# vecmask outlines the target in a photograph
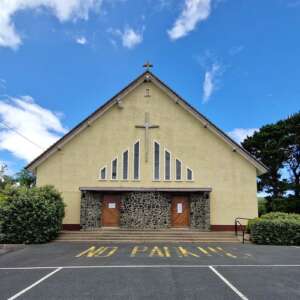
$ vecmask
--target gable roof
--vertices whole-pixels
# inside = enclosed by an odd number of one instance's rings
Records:
[[[145,81],[147,82],[151,81],[155,85],[169,95],[175,102],[177,104],[188,111],[202,123],[204,127],[216,134],[228,144],[231,146],[233,151],[241,155],[253,165],[254,165],[257,170],[257,174],[261,175],[267,172],[268,168],[261,162],[254,157],[240,145],[233,140],[225,133],[191,105],[174,91],[151,72],[147,70],[130,83],[118,93],[106,102],[61,138],[47,149],[40,155],[27,165],[25,168],[34,171],[38,165],[39,165],[50,156],[60,149],[76,135],[90,125],[114,105],[120,104],[123,97],[124,97],[134,89]]]

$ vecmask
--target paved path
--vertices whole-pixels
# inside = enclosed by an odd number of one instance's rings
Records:
[[[15,251],[0,255],[0,299],[284,299],[300,299],[300,247],[286,247],[233,244],[116,244],[90,243],[64,243],[60,242],[41,245],[33,245]]]

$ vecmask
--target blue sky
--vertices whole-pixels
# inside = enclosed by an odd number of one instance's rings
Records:
[[[299,110],[300,96],[300,0],[181,0],[71,0],[0,0],[0,70],[0,156],[0,162],[8,164],[11,173],[17,171],[30,160],[126,85],[143,71],[141,65],[148,59],[154,64],[153,72],[217,125],[238,141],[264,124],[277,121]]]

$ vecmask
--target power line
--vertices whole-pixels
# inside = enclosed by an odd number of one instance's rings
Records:
[[[45,149],[41,146],[37,144],[30,139],[28,138],[24,135],[15,129],[6,124],[5,122],[1,121],[0,122],[0,123],[4,125],[4,126],[10,130],[14,131],[16,133],[24,139],[37,147],[43,150]]]

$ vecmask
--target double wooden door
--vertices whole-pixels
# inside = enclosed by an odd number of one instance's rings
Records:
[[[171,211],[171,217],[172,227],[188,227],[190,224],[190,207],[188,197],[184,196],[175,196],[172,198]]]
[[[104,195],[102,203],[102,226],[113,227],[117,227],[119,226],[120,214],[120,196],[118,195]]]

